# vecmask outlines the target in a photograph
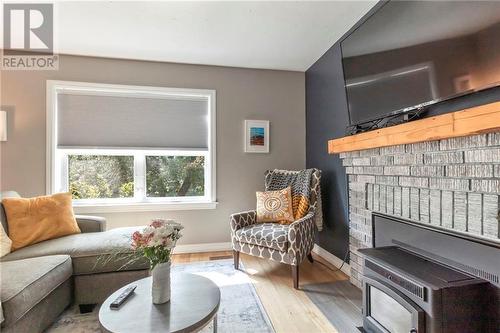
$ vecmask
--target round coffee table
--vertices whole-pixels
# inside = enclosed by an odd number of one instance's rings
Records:
[[[191,332],[200,330],[213,319],[214,331],[217,332],[217,313],[220,302],[220,290],[212,281],[204,277],[192,274],[181,273],[171,275],[171,300],[164,304],[158,305],[152,304],[151,290],[152,278],[148,277],[131,283],[121,288],[108,297],[102,305],[99,312],[99,319],[101,327],[104,332],[122,333],[133,332]],[[119,309],[111,309],[110,305],[121,293],[125,289],[132,285],[138,286],[134,292]]]

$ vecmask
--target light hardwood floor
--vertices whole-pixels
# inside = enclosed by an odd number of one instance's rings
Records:
[[[313,303],[303,291],[293,289],[291,271],[290,266],[246,255],[241,253],[240,259],[243,264],[240,268],[250,275],[263,305],[277,333],[285,333],[298,332],[302,333],[325,332],[339,332]],[[333,272],[317,262],[311,264],[306,259],[300,267],[300,285],[337,281],[349,279],[346,275],[339,271]],[[174,256],[173,262],[188,262],[209,260],[214,257],[232,256],[232,252],[210,252],[208,253],[178,254]],[[335,269],[320,257],[314,256],[314,260],[320,260],[325,264]]]

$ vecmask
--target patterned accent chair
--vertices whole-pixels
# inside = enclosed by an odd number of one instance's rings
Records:
[[[312,263],[313,261],[311,253],[314,245],[315,233],[317,228],[316,223],[317,218],[322,219],[320,185],[321,171],[315,168],[311,177],[309,207],[308,213],[302,218],[288,225],[284,225],[276,223],[256,223],[256,210],[238,213],[231,215],[230,219],[232,244],[235,270],[239,268],[239,252],[287,264],[292,266],[293,287],[297,290],[299,286],[299,266],[306,257]],[[268,189],[271,171],[267,171],[265,177],[265,188]]]

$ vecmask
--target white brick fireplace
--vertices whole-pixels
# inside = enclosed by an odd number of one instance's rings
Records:
[[[351,282],[360,288],[363,271],[362,261],[357,250],[361,248],[372,247],[372,212],[377,212],[471,235],[476,237],[499,240],[500,158],[500,132],[493,133],[362,150],[340,154],[348,176],[349,197]]]

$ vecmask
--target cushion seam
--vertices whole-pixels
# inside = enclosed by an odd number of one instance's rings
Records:
[[[11,324],[14,324],[18,322],[20,320],[30,311],[36,306],[43,301],[46,297],[46,296],[50,295],[50,294],[64,283],[69,280],[72,276],[69,276],[69,277],[53,288],[47,294],[47,295],[41,298],[34,304],[22,314],[22,315],[15,319],[15,321]]]
[[[111,252],[101,253],[103,252],[93,254],[89,254],[73,256],[70,255],[72,259],[73,258],[82,258],[99,256],[110,255],[119,255],[117,256],[124,254],[131,254],[135,252],[131,251],[129,252],[123,252],[115,253]]]
[[[1,300],[2,303],[4,303],[10,300],[16,296],[22,293],[22,291],[33,284],[37,281],[42,277],[46,275],[50,272],[54,270],[64,264],[65,264],[68,259],[71,261],[71,258],[69,257],[64,261],[58,264],[38,278],[32,281],[28,284],[21,290],[9,298],[5,300]],[[73,272],[72,265],[71,268],[71,273],[70,278]]]
[[[15,258],[7,260],[0,260],[0,262],[9,262],[27,259],[33,258],[37,258],[47,256],[67,255],[71,258],[82,258],[99,256],[104,255],[116,255],[116,253],[108,252],[104,253],[100,252],[102,253],[88,254],[76,256],[72,256],[71,254],[63,253],[55,253],[45,254],[37,256],[30,256],[18,258]],[[132,251],[128,252],[119,253],[118,255],[121,254],[129,254],[134,252]]]
[[[256,244],[253,244],[245,242],[239,242],[241,243],[249,245],[257,246],[261,246],[262,247],[271,249],[276,250],[280,252],[287,252],[288,248],[288,247],[283,250],[275,248],[265,246]]]
[[[285,241],[269,241],[264,239],[265,241],[270,242],[275,242],[280,244],[283,243],[288,243],[288,241],[286,238]],[[253,237],[249,237],[245,235],[245,237],[251,240],[258,240],[257,238]],[[261,241],[264,238],[260,238]],[[240,235],[239,238],[241,237]]]
[[[278,241],[273,241],[263,240],[266,242],[272,243],[274,242],[278,244],[284,244],[289,242],[287,241],[280,242]],[[246,237],[248,238],[246,239],[257,241],[257,238]],[[262,240],[261,238],[260,240]]]
[[[149,268],[145,268],[146,269],[123,270],[117,270],[106,272],[85,273],[83,274],[79,273],[73,274],[74,277],[81,276],[89,276],[103,274],[108,274],[126,272],[132,272],[149,270]]]
[[[107,268],[102,268],[103,270],[98,270],[90,272],[84,273],[86,272],[73,271],[73,273],[71,273],[75,276],[90,275],[105,273],[124,272],[132,271],[137,270],[146,270],[150,268],[136,269],[132,270],[124,268],[119,270],[118,268],[112,268],[112,270],[109,270],[103,271]]]

